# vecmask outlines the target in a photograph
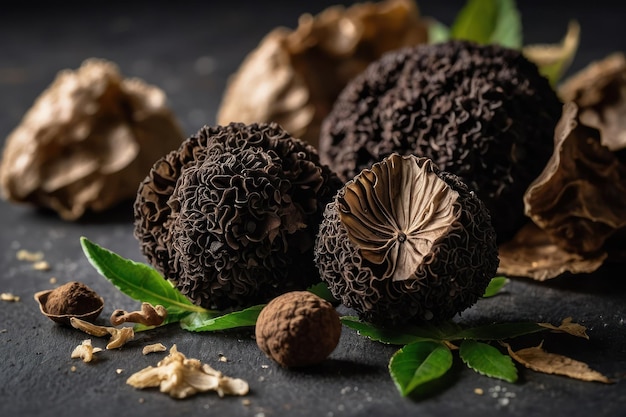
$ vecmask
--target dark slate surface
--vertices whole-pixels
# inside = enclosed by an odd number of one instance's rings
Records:
[[[98,362],[87,364],[69,358],[72,350],[86,335],[56,325],[40,314],[33,299],[34,292],[52,287],[49,280],[53,275],[61,283],[71,280],[83,281],[107,299],[101,322],[116,308],[135,309],[139,304],[119,292],[90,266],[80,250],[79,237],[84,236],[133,260],[144,261],[132,236],[131,205],[125,204],[110,212],[69,224],[53,214],[0,202],[0,292],[10,292],[22,297],[19,303],[0,302],[0,416],[124,415],[143,416],[173,415],[268,416],[483,415],[617,416],[626,411],[626,392],[623,379],[626,371],[626,288],[621,265],[611,265],[589,276],[564,277],[545,284],[516,279],[501,296],[481,302],[461,317],[464,323],[527,320],[557,323],[568,315],[589,328],[590,341],[550,333],[518,340],[520,348],[545,340],[544,348],[588,362],[594,368],[617,380],[613,385],[587,383],[520,369],[520,382],[512,384],[480,376],[458,361],[442,387],[424,398],[400,398],[388,374],[387,364],[396,347],[377,344],[345,328],[339,346],[328,361],[311,370],[283,371],[263,356],[248,331],[215,334],[192,334],[173,326],[142,334],[124,349],[100,353]],[[188,134],[213,121],[227,78],[267,32],[278,24],[294,28],[299,13],[316,12],[333,2],[248,1],[232,0],[225,2],[108,2],[87,6],[85,2],[61,2],[53,7],[26,2],[4,4],[0,25],[0,144],[60,69],[77,67],[87,57],[101,57],[117,62],[125,76],[136,76],[163,88]],[[581,47],[571,71],[613,51],[626,50],[625,9],[616,2],[605,0],[592,2],[520,1],[527,43],[558,41],[569,19],[577,18],[582,26]],[[168,347],[175,343],[184,354],[200,359],[229,375],[249,380],[251,392],[248,406],[239,397],[220,398],[211,393],[178,402],[154,390],[136,390],[124,383],[130,373],[157,362],[161,355],[142,356],[142,345],[160,341]],[[421,4],[424,14],[435,16],[447,24],[463,2],[457,0],[449,2],[426,1]],[[43,251],[51,271],[36,271],[16,258],[17,250]],[[201,56],[213,58],[216,67],[210,74],[197,73],[193,66]],[[225,355],[229,362],[219,362],[219,355]],[[93,339],[101,347],[105,340]]]

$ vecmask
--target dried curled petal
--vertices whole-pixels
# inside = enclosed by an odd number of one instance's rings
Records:
[[[66,70],[60,72],[49,88],[44,91],[7,139],[0,167],[0,185],[6,199],[16,202],[24,202],[54,210],[64,219],[76,220],[88,211],[102,211],[135,196],[138,184],[156,160],[179,145],[184,136],[173,114],[167,106],[165,94],[161,90],[138,79],[123,79],[115,64],[105,60],[88,59],[76,71]]]
[[[382,53],[404,46],[424,43],[427,39],[427,24],[420,18],[417,6],[413,0],[385,0],[378,2],[370,2],[355,4],[348,8],[341,6],[330,7],[315,16],[306,13],[300,17],[297,29],[276,28],[265,37],[254,51],[249,54],[229,82],[218,113],[218,123],[225,124],[235,121],[248,123],[261,122],[277,122],[294,135],[317,147],[320,125],[338,94],[348,81],[365,69],[366,65],[379,57]]]
[[[446,233],[449,227],[459,216],[460,208],[456,202],[459,194],[455,191],[449,191],[447,183],[438,180],[431,161],[426,161],[421,165],[402,162],[402,158],[397,154],[363,172],[347,185],[343,197],[340,201],[339,217],[354,245],[359,248],[363,257],[368,261],[378,265],[387,265],[387,270],[382,274],[383,279],[390,278],[394,281],[409,279],[428,253],[436,240]]]
[[[393,155],[374,165],[371,170],[365,170],[344,186],[327,206],[316,244],[316,260],[322,279],[326,281],[333,296],[357,311],[362,320],[388,325],[408,322],[441,321],[449,319],[476,302],[482,295],[498,266],[498,256],[494,229],[484,204],[454,175],[441,171],[427,158]],[[396,184],[403,184],[404,211],[385,210],[389,216],[384,223],[410,225],[406,230],[413,233],[413,240],[387,239],[390,235],[388,231],[383,239],[397,247],[402,256],[379,256],[366,245],[364,249],[360,242],[374,242],[381,238],[380,225],[369,224],[365,221],[353,222],[358,218],[342,214],[349,211],[347,202],[349,190],[357,185],[363,189],[362,196],[381,195],[387,191],[391,197],[397,188]],[[399,202],[388,197],[382,197],[390,206]],[[358,227],[358,241],[350,236],[356,227]],[[383,214],[382,205],[375,210]],[[362,206],[358,209],[364,213],[366,209]],[[382,184],[379,190],[372,190]]]
[[[618,231],[623,230],[626,224],[626,161],[621,153],[613,152],[602,143],[599,131],[583,124],[579,118],[577,105],[571,102],[564,106],[563,115],[555,131],[555,151],[542,173],[530,186],[524,197],[526,213],[536,224],[548,234],[554,243],[569,252],[592,255],[604,251],[607,240]]]
[[[471,189],[475,191],[490,211],[499,240],[504,241],[525,223],[522,196],[530,182],[540,173],[551,154],[553,129],[560,115],[562,106],[547,80],[539,74],[537,68],[518,51],[494,45],[480,45],[458,40],[430,45],[420,45],[389,52],[352,80],[342,92],[322,125],[319,146],[320,160],[332,168],[345,181],[392,153],[410,154],[431,159],[441,169],[456,175]]]
[[[180,148],[158,161],[140,186],[135,204],[135,234],[149,262],[194,302],[208,308],[224,308],[262,303],[290,289],[304,289],[319,279],[313,260],[313,244],[324,207],[340,186],[339,180],[327,167],[320,164],[314,148],[291,136],[277,124],[251,124],[232,123],[226,126],[206,127],[185,141]]]

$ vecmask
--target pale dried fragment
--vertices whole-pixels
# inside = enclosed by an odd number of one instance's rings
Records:
[[[615,52],[601,60],[593,62],[583,69],[566,80],[558,89],[559,94],[565,102],[573,101],[579,106],[579,116],[581,123],[600,130],[601,134],[601,143],[612,151],[617,151],[626,147],[626,88],[626,57],[623,52]]]
[[[48,262],[46,261],[39,261],[32,264],[34,270],[47,271],[51,269],[51,268]]]
[[[577,21],[573,20],[569,22],[566,34],[560,44],[538,44],[528,45],[523,48],[523,53],[528,59],[536,64],[542,74],[550,80],[553,86],[556,85],[571,64],[578,48],[580,37],[580,26]]]
[[[365,69],[368,64],[377,59],[385,52],[405,46],[427,42],[427,21],[420,18],[416,3],[412,0],[385,0],[380,2],[357,3],[348,8],[333,6],[314,16],[307,14],[302,15],[295,30],[279,27],[268,33],[255,50],[248,55],[238,70],[230,79],[217,116],[219,124],[227,124],[233,121],[248,123],[257,122],[277,122],[293,135],[317,147],[320,124],[332,106],[336,97],[349,80]]]
[[[14,302],[18,302],[20,301],[20,297],[10,293],[5,292],[0,294],[0,300],[3,301]]]
[[[38,98],[6,140],[0,168],[0,187],[7,200],[53,209],[64,219],[76,220],[87,211],[102,211],[135,196],[138,185],[155,160],[178,146],[185,136],[167,105],[163,91],[138,79],[124,79],[114,63],[98,59],[88,59],[75,71],[67,69],[59,72],[55,80]]]
[[[576,323],[574,323],[572,317],[569,317],[562,320],[562,322],[559,326],[555,326],[549,323],[538,323],[540,326],[548,328],[556,332],[563,332],[578,337],[589,339],[589,337],[586,332],[586,327]]]
[[[612,381],[602,374],[590,368],[587,364],[561,355],[549,353],[542,349],[542,344],[536,347],[526,348],[514,352],[509,344],[503,343],[506,347],[510,356],[521,364],[532,370],[543,373],[561,375],[580,380],[587,381],[593,381],[605,383],[612,383]]]
[[[113,326],[117,326],[126,322],[142,324],[148,326],[157,326],[162,324],[167,316],[167,310],[161,305],[152,306],[151,303],[143,302],[140,311],[134,311],[130,312],[120,309],[115,310],[110,317],[110,321]]]
[[[152,353],[165,351],[167,350],[166,346],[161,343],[154,343],[156,344],[152,344],[144,346],[142,350],[142,354],[145,355]]]
[[[544,170],[529,187],[524,195],[525,213],[542,229],[547,233],[555,244],[567,251],[594,258],[604,251],[607,240],[622,231],[626,226],[626,159],[602,144],[600,133],[597,129],[585,125],[579,120],[578,107],[574,102],[564,104],[562,117],[555,130],[555,150]]]
[[[93,336],[102,337],[109,335],[111,336],[106,348],[107,350],[119,348],[121,347],[134,338],[134,331],[132,327],[125,327],[119,328],[102,326],[96,325],[80,319],[73,317],[70,320],[70,324],[75,328]]]
[[[35,252],[31,252],[27,250],[23,249],[22,249],[18,251],[17,250],[16,256],[17,260],[31,262],[35,262],[42,261],[44,257],[44,253],[39,251]]]
[[[414,163],[413,159],[395,154],[388,158],[387,163],[375,164],[371,170],[365,170],[346,186],[345,198],[346,208],[339,213],[341,222],[345,225],[349,238],[367,260],[377,265],[388,265],[382,277],[398,281],[409,279],[421,263],[425,255],[429,253],[434,242],[446,234],[460,215],[460,207],[457,201],[459,195],[434,173],[432,161],[427,161],[421,165]]]
[[[178,351],[176,345],[172,345],[168,356],[161,360],[156,367],[150,366],[133,374],[127,380],[127,384],[140,389],[151,387],[159,387],[161,392],[168,393],[171,397],[181,399],[188,397],[200,392],[211,391],[216,391],[220,397],[227,395],[247,395],[250,386],[244,380],[231,378],[205,364],[196,359],[189,359],[183,354]]]
[[[83,360],[83,362],[91,362],[93,358],[94,353],[102,351],[102,349],[97,347],[93,347],[92,342],[91,344],[91,339],[87,339],[82,341],[82,343],[75,348],[71,354],[71,358],[79,358]]]
[[[533,223],[529,222],[517,232],[513,239],[499,246],[499,257],[500,261],[497,273],[505,276],[530,278],[539,281],[543,281],[555,278],[566,273],[576,274],[583,273],[590,273],[601,267],[608,255],[603,252],[593,256],[585,255],[569,252],[555,244],[546,233]]]

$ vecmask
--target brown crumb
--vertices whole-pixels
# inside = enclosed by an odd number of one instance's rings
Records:
[[[475,388],[474,391],[475,394],[478,395],[482,395],[484,394],[484,390],[481,388]]]

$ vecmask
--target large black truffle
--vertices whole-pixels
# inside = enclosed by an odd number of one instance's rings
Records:
[[[483,295],[488,284],[496,273],[499,261],[494,229],[484,205],[457,176],[441,171],[427,158],[394,154],[359,174],[340,189],[334,200],[327,205],[316,243],[315,257],[322,279],[327,283],[331,293],[345,305],[355,310],[361,319],[380,325],[415,324],[448,320],[472,305]]]
[[[524,222],[522,197],[526,189],[542,170],[552,153],[554,128],[561,114],[561,103],[546,78],[540,75],[537,68],[518,51],[494,45],[484,46],[464,41],[451,41],[445,43],[404,48],[384,55],[346,86],[322,125],[319,148],[320,160],[327,164],[345,181],[392,153],[411,154],[432,159],[439,168],[459,176],[484,202],[492,215],[492,221],[500,240],[507,240]]]
[[[232,123],[226,126],[205,127],[184,141],[178,150],[173,151],[155,163],[149,174],[140,185],[134,206],[135,233],[143,253],[154,267],[196,304],[213,309],[243,307],[265,302],[287,291],[304,289],[320,280],[313,259],[313,245],[325,205],[341,185],[336,175],[319,163],[316,149],[293,137],[276,124],[249,124]]]

